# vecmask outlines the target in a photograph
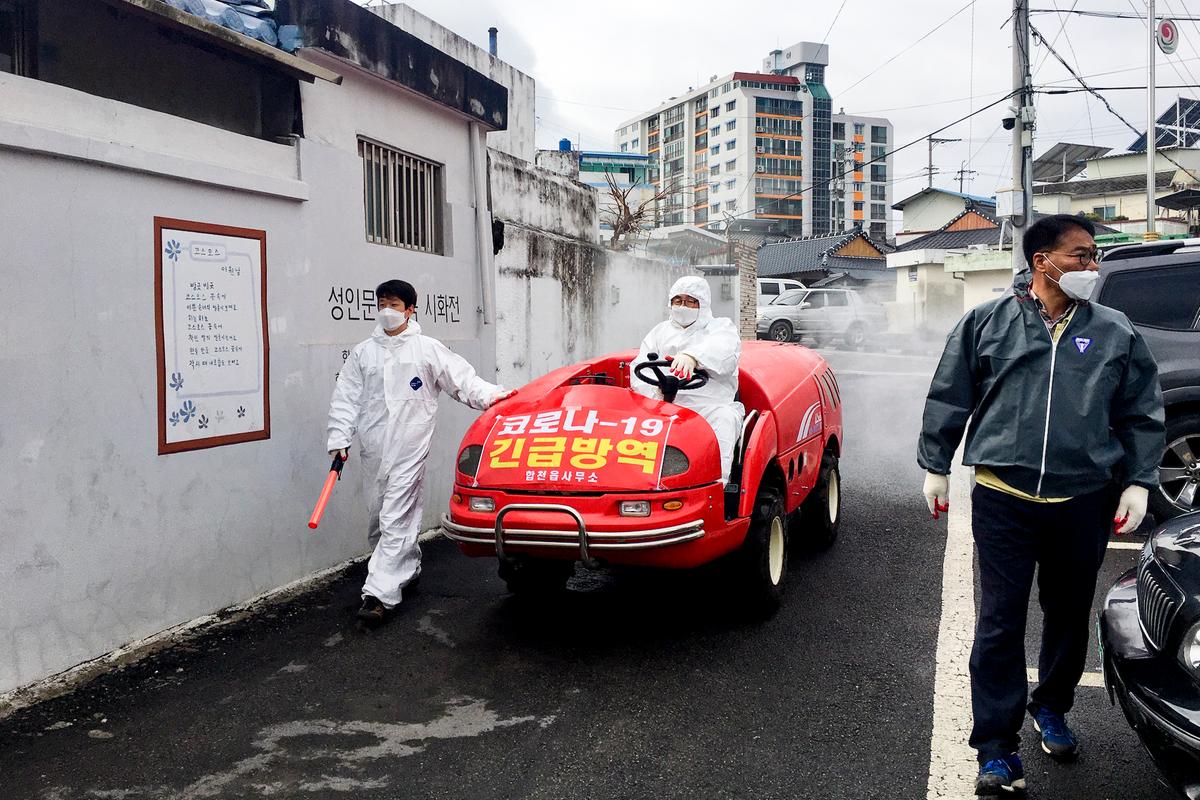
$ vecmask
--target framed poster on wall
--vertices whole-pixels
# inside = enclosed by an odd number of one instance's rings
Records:
[[[266,319],[266,231],[154,217],[158,421],[158,449],[159,455],[270,438],[268,333]]]

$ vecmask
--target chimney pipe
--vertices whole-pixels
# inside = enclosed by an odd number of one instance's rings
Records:
[[[489,54],[494,57],[496,57],[498,52],[497,39],[498,30],[495,26],[488,29],[489,37]]]

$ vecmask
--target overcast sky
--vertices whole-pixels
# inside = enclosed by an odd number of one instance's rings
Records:
[[[485,48],[489,25],[499,27],[499,56],[537,80],[538,147],[551,148],[564,136],[589,149],[612,149],[614,131],[624,120],[708,80],[711,75],[757,70],[769,50],[807,40],[830,43],[830,60],[826,80],[836,110],[890,117],[899,145],[915,140],[1003,96],[1011,87],[1011,3],[1006,0],[802,0],[792,3],[740,0],[735,2],[615,0],[587,5],[539,0],[409,0],[409,5]],[[1032,15],[1033,23],[1073,67],[1098,87],[1145,86],[1146,38],[1144,21],[1047,13]],[[963,183],[966,191],[987,195],[1011,183],[1011,134],[1000,127],[1004,103],[938,135],[964,141],[935,148],[935,186],[957,189],[960,165],[978,172]],[[1095,98],[1077,94],[1037,97],[1038,124],[1035,157],[1059,141],[1104,145],[1123,151],[1136,137]],[[1200,84],[1200,30],[1194,22],[1180,22],[1181,42],[1175,56],[1158,55],[1158,84]],[[923,141],[895,156],[895,201],[925,186],[926,145]],[[1033,7],[1146,13],[1143,0],[1033,0]],[[1033,50],[1034,85],[1077,86],[1063,66],[1035,42]],[[1142,131],[1146,123],[1145,88],[1135,91],[1104,91],[1115,109]],[[1200,0],[1157,0],[1159,16],[1200,16]],[[1159,89],[1156,99],[1160,112],[1180,95],[1199,96],[1189,89]]]

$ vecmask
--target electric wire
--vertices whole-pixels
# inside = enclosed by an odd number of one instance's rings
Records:
[[[842,97],[869,78],[928,38],[961,14],[973,6],[976,0],[970,0],[966,4],[919,38],[868,73],[857,80],[848,87],[839,92],[839,97]]]
[[[1119,119],[1131,131],[1140,137],[1142,133],[1114,108],[1104,95],[1089,85],[1067,61],[1055,50],[1046,43],[1044,37],[1034,26],[1030,24],[1031,33],[1047,45],[1049,51],[1068,71],[1080,84],[1084,88],[1099,100],[1111,114]],[[1192,177],[1195,181],[1200,182],[1200,178],[1195,175],[1192,171],[1180,164],[1168,155],[1164,153],[1159,153],[1163,158]],[[1146,132],[1147,137],[1156,136],[1156,130]],[[1150,142],[1148,137],[1147,146]]]

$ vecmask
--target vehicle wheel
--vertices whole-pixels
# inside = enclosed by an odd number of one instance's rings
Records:
[[[837,536],[840,522],[841,492],[838,458],[833,452],[825,452],[819,470],[817,484],[801,506],[800,523],[802,534],[799,540],[806,548],[815,551],[827,549],[833,544]]]
[[[750,526],[741,549],[736,553],[735,565],[741,595],[751,613],[757,617],[767,618],[776,611],[781,601],[787,573],[788,523],[782,496],[773,488],[763,487],[756,498]]]
[[[849,327],[844,336],[845,345],[852,350],[858,350],[862,348],[866,341],[867,336],[865,327],[860,323],[854,323]]]
[[[785,320],[778,320],[770,326],[768,333],[768,338],[775,341],[782,342],[790,342],[793,337],[793,330],[791,324]]]
[[[566,583],[574,573],[574,561],[516,559],[499,562],[499,575],[505,582],[510,593],[520,595],[547,595],[559,593],[565,590]]]
[[[1166,427],[1166,447],[1160,461],[1158,490],[1151,492],[1149,504],[1157,519],[1163,521],[1190,511],[1200,511],[1200,414],[1189,414],[1168,419]]]

